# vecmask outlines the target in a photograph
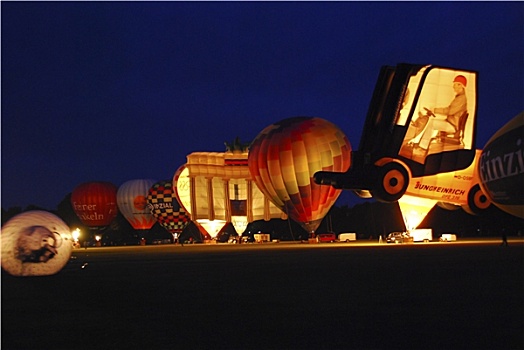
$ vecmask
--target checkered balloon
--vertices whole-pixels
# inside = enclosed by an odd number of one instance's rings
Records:
[[[190,217],[183,207],[177,201],[172,185],[172,181],[166,180],[157,182],[149,189],[147,199],[148,206],[152,213],[160,224],[168,231],[172,233],[179,233],[190,223]]]

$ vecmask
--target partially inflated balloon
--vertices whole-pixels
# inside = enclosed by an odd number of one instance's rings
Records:
[[[511,120],[492,136],[483,149],[478,166],[478,170],[481,178],[480,184],[483,191],[494,204],[501,209],[517,217],[524,218],[524,111]]]
[[[58,217],[51,213],[43,211],[29,211],[17,215],[11,219],[2,227],[1,236],[1,260],[2,268],[10,274],[16,276],[43,276],[56,274],[67,264],[72,252],[72,236],[69,227]]]
[[[169,233],[178,234],[190,223],[190,217],[183,207],[179,203],[175,196],[172,184],[172,181],[167,180],[165,181],[160,181],[152,185],[148,192],[147,200],[149,209],[161,226],[165,228]]]
[[[248,162],[250,173],[257,186],[273,203],[309,232],[314,232],[338,197],[341,191],[329,186],[321,186],[316,184],[313,179],[313,175],[318,171],[327,171],[344,172],[349,169],[350,161],[351,146],[346,136],[337,126],[323,119],[314,117],[296,117],[283,120],[267,127],[259,134],[250,147]]]
[[[87,182],[76,187],[73,191],[71,197],[71,203],[75,212],[83,224],[91,228],[108,226],[117,215],[118,211],[116,196],[117,191],[117,187],[111,183],[107,182]]]
[[[148,192],[151,187],[156,181],[151,179],[136,179],[127,181],[120,186],[117,193],[117,203],[121,212],[135,230],[148,230],[155,224],[156,220],[147,205],[147,200]]]

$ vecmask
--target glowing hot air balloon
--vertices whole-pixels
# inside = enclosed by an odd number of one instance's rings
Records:
[[[478,168],[481,180],[480,185],[482,190],[497,207],[504,211],[517,217],[524,218],[524,113],[523,111],[506,124],[490,138],[482,152]]]
[[[248,154],[246,150],[231,152],[194,152],[187,156],[188,162],[177,170],[173,179],[173,185],[176,196],[179,202],[191,216],[191,220],[204,230],[205,235],[214,239],[229,221],[238,233],[244,232],[248,224],[255,220],[277,218],[281,218],[285,216],[280,209],[264,198],[264,196],[252,181],[247,162]]]
[[[261,191],[278,207],[310,233],[314,232],[338,197],[341,191],[329,186],[321,186],[316,184],[312,178],[316,171],[331,171],[344,172],[348,170],[351,162],[350,158],[351,146],[347,138],[340,129],[330,122],[320,118],[312,117],[296,117],[283,120],[267,127],[259,134],[250,147],[248,162],[250,172],[253,179]]]
[[[12,218],[2,227],[1,236],[1,267],[10,274],[16,276],[40,276],[57,274],[68,262],[72,253],[73,243],[72,235],[67,224],[54,214],[48,212],[35,210],[22,213]]]
[[[101,228],[109,225],[118,213],[117,201],[116,200],[117,187],[111,183],[107,182],[87,182],[76,187],[73,191],[71,197],[71,203],[75,212],[84,225],[88,226],[91,229]]]
[[[217,153],[207,153],[191,154],[188,158],[192,159],[191,162],[194,175],[190,175],[190,168],[187,164],[180,167],[175,174],[173,180],[176,196],[179,202],[190,215],[192,221],[196,223],[198,227],[204,230],[203,234],[214,239],[227,223],[226,218],[226,204],[224,200],[225,196],[223,181],[217,172],[217,167],[212,165],[218,162],[216,158],[221,156]]]
[[[117,203],[121,212],[135,230],[148,230],[155,224],[156,220],[155,216],[151,212],[147,205],[147,200],[148,192],[151,187],[156,181],[151,179],[134,179],[123,183],[119,188],[117,194]]]
[[[161,226],[174,235],[176,239],[183,230],[190,222],[190,218],[188,214],[185,210],[179,203],[175,196],[171,180],[166,180],[157,182],[148,190],[147,203],[149,209]]]

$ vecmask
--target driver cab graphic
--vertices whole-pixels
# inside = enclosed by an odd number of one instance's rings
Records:
[[[352,153],[352,165],[347,172],[341,173],[320,171],[314,174],[315,182],[319,184],[330,185],[336,188],[353,190],[357,195],[366,198],[373,197],[382,202],[395,202],[405,194],[409,184],[414,178],[421,178],[468,168],[474,162],[476,155],[475,147],[477,99],[477,73],[473,71],[429,65],[400,64],[394,67],[385,66],[381,69],[368,111],[358,149]]]

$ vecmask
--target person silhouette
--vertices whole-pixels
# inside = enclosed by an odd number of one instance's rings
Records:
[[[433,116],[429,120],[418,145],[418,148],[424,151],[427,151],[430,142],[433,136],[435,131],[442,131],[448,133],[454,133],[458,131],[460,118],[467,110],[467,100],[465,92],[465,88],[467,85],[467,79],[462,75],[457,75],[453,81],[453,89],[456,95],[448,107],[432,108],[434,109],[429,110]],[[446,119],[440,119],[435,117],[435,114],[445,115]]]
[[[505,228],[502,228],[501,234],[502,238],[502,244],[500,245],[504,246],[508,246],[507,236]]]

